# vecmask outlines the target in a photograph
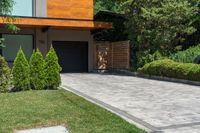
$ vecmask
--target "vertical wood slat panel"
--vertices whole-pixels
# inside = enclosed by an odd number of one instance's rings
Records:
[[[121,41],[119,42],[96,42],[94,43],[95,47],[95,51],[96,65],[95,63],[96,69],[100,70],[113,69],[129,69],[130,61],[130,46],[129,41]]]

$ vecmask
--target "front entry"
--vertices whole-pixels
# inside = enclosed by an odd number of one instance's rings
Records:
[[[62,73],[73,73],[78,72],[76,73],[83,72],[88,72],[88,42],[82,42],[64,41],[53,41],[53,46],[56,52],[59,59],[59,63],[62,68]]]

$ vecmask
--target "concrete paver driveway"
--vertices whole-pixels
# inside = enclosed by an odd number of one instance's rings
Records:
[[[84,97],[89,100],[94,102],[114,112],[127,120],[136,124],[144,128],[150,132],[182,133],[200,133],[200,87],[182,84],[160,81],[146,79],[129,76],[123,76],[104,74],[62,74],[62,86]]]

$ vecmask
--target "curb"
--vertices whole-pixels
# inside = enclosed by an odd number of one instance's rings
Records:
[[[108,74],[110,73],[116,75],[120,75],[118,74],[126,76],[132,76],[136,77],[149,79],[163,81],[171,82],[176,83],[180,83],[189,85],[200,86],[200,82],[196,81],[194,81],[182,79],[171,78],[167,77],[157,76],[142,74],[140,74],[136,72],[131,72],[127,70],[113,70],[109,71],[109,70],[107,71],[95,71],[94,73]]]
[[[69,91],[85,99],[90,102],[95,104],[113,113],[117,115],[128,122],[137,126],[137,127],[142,129],[150,133],[161,133],[158,128],[151,125],[143,121],[136,117],[129,114],[128,113],[121,110],[110,105],[98,100],[87,95],[68,86],[64,85],[60,86],[62,88],[65,90]]]

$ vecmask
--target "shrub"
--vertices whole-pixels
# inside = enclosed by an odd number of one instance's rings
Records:
[[[37,49],[35,53],[34,51],[30,59],[30,80],[31,88],[36,90],[40,90],[45,89],[46,83],[45,71],[44,60],[42,55],[40,51]]]
[[[14,62],[12,71],[13,77],[13,83],[15,87],[15,91],[28,90],[30,89],[30,75],[29,77],[30,72],[29,65],[27,60],[24,54],[22,49],[20,47],[20,50],[18,52],[17,57],[16,57]]]
[[[200,65],[189,63],[183,63],[175,62],[171,60],[167,59],[163,59],[165,60],[158,60],[145,65],[144,67],[138,69],[138,72],[142,74],[145,74],[159,76],[175,78],[182,79],[198,81],[200,81]]]
[[[47,85],[47,89],[57,89],[61,83],[61,79],[60,74],[61,70],[62,70],[58,62],[58,58],[55,51],[53,47],[51,47],[50,50],[47,55],[45,61],[45,65],[46,77]]]
[[[194,63],[195,59],[199,54],[200,56],[200,45],[196,45],[198,46],[191,47],[188,49],[184,51],[180,51],[176,53],[171,55],[169,58],[175,61],[185,63]]]
[[[0,57],[0,93],[6,92],[10,89],[8,89],[11,85],[11,72],[10,68],[9,68],[7,63],[3,57],[1,55]]]
[[[142,53],[141,56],[138,57],[138,67],[141,67],[148,63],[158,60],[166,58],[158,51],[154,52],[156,53],[150,54],[149,53],[147,50],[146,52]],[[145,55],[147,56],[144,56]]]

